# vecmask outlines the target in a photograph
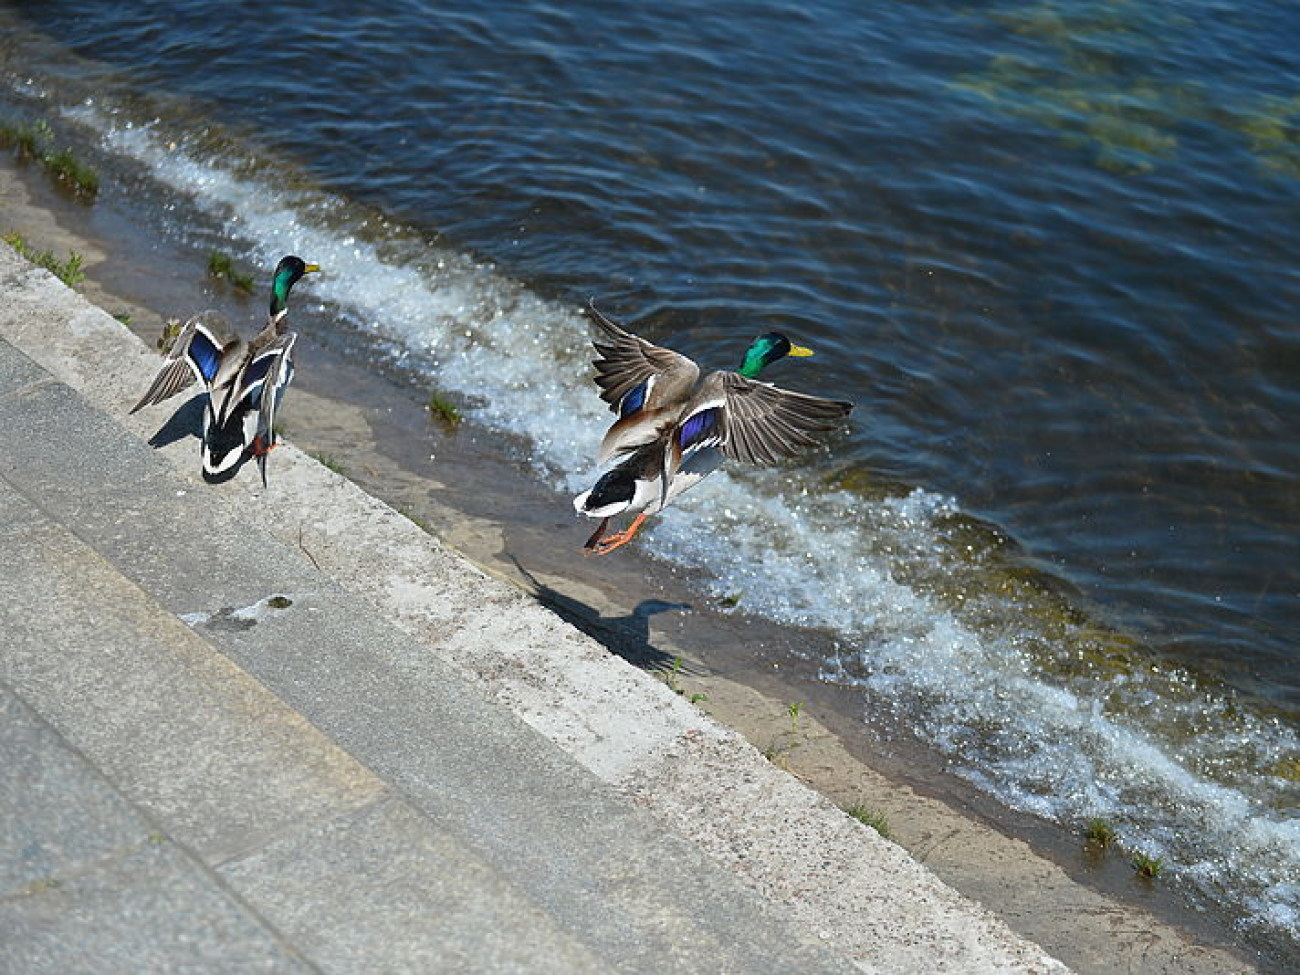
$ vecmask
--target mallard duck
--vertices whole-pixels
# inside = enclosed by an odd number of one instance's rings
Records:
[[[602,521],[584,546],[588,553],[604,554],[632,540],[645,521],[716,469],[725,458],[753,464],[772,464],[818,442],[814,435],[833,430],[853,408],[853,404],[790,391],[756,380],[763,369],[786,356],[807,357],[814,353],[775,331],[758,336],[750,345],[738,371],[715,370],[701,379],[698,365],[688,357],[653,344],[623,329],[592,305],[592,317],[602,334],[593,343],[599,356],[594,362],[601,396],[618,416],[602,440],[598,459],[624,458],[589,490],[573,499],[576,512]],[[626,530],[604,536],[610,518],[625,512],[640,512]]]
[[[267,324],[252,340],[246,341],[233,332],[222,316],[209,310],[189,319],[168,354],[167,360],[150,387],[131,412],[162,402],[199,380],[208,394],[205,412],[201,455],[203,475],[210,478],[227,473],[249,456],[257,457],[262,480],[266,483],[265,457],[276,444],[274,415],[293,374],[292,351],[297,335],[286,327],[288,295],[295,283],[308,273],[319,271],[319,267],[292,255],[281,259],[273,274]]]

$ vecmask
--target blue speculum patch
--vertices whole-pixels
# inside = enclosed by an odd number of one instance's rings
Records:
[[[624,418],[640,410],[643,406],[649,389],[650,381],[648,380],[629,391],[620,402],[619,411],[620,418]]]
[[[196,332],[190,344],[189,353],[190,358],[198,367],[205,380],[211,382],[217,373],[220,357],[220,350],[203,332]]]
[[[688,418],[682,425],[678,433],[677,441],[679,446],[684,450],[715,438],[719,423],[721,412],[717,407],[704,410]]]

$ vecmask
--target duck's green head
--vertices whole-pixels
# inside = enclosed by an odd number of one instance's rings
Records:
[[[764,368],[787,356],[804,357],[814,355],[811,349],[793,344],[786,336],[778,332],[771,332],[760,336],[753,342],[747,351],[739,371],[741,375],[751,379],[757,378]]]
[[[270,314],[272,318],[282,315],[286,308],[289,293],[295,283],[308,273],[319,271],[319,267],[314,264],[307,264],[299,257],[291,255],[281,259],[276,268],[273,277],[270,304]]]

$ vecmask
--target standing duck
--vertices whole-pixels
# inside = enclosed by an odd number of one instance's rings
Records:
[[[131,412],[162,402],[197,380],[203,383],[207,396],[201,454],[203,474],[211,479],[229,472],[250,455],[257,457],[262,479],[266,485],[265,457],[276,443],[274,416],[293,373],[292,351],[297,335],[286,327],[288,297],[293,285],[308,273],[319,271],[319,267],[292,255],[280,260],[273,275],[267,324],[253,339],[246,341],[233,332],[222,316],[209,310],[189,319],[167,356],[167,360],[150,387]]]
[[[607,432],[600,447],[599,462],[620,456],[621,461],[573,501],[577,513],[602,520],[584,547],[588,554],[605,554],[632,540],[646,520],[716,469],[725,458],[753,464],[772,464],[818,442],[815,435],[834,430],[854,405],[787,390],[757,380],[763,369],[786,356],[807,357],[814,353],[775,331],[758,336],[749,347],[738,371],[714,371],[701,378],[698,365],[688,357],[653,344],[623,329],[592,306],[592,317],[602,334],[593,342],[599,357],[594,362],[601,396],[618,416]],[[611,517],[627,512],[640,512],[626,530],[605,536],[605,530]]]

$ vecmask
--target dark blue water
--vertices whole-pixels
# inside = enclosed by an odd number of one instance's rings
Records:
[[[522,435],[537,473],[567,491],[587,482],[603,418],[586,373],[585,329],[573,309],[591,295],[646,335],[716,365],[732,365],[752,334],[778,327],[821,353],[770,378],[859,403],[849,436],[782,472],[722,475],[661,518],[645,544],[662,557],[709,569],[720,592],[745,594],[744,609],[834,629],[843,647],[825,675],[862,688],[870,720],[905,722],[949,756],[955,770],[1011,804],[1069,824],[1097,814],[1115,818],[1129,844],[1166,856],[1169,872],[1195,896],[1230,903],[1244,926],[1295,935],[1300,917],[1300,534],[1300,46],[1300,9],[1281,3],[1052,2],[1020,4],[684,3],[390,3],[381,17],[342,2],[290,5],[40,0],[0,4],[4,15],[88,60],[62,59],[25,41],[5,47],[5,80],[15,112],[41,106],[95,132],[102,150],[148,172],[123,183],[142,203],[175,193],[177,235],[186,234],[186,206],[223,224],[258,262],[293,249],[333,270],[321,287],[349,327],[372,332],[441,387],[472,397],[480,422]]]

